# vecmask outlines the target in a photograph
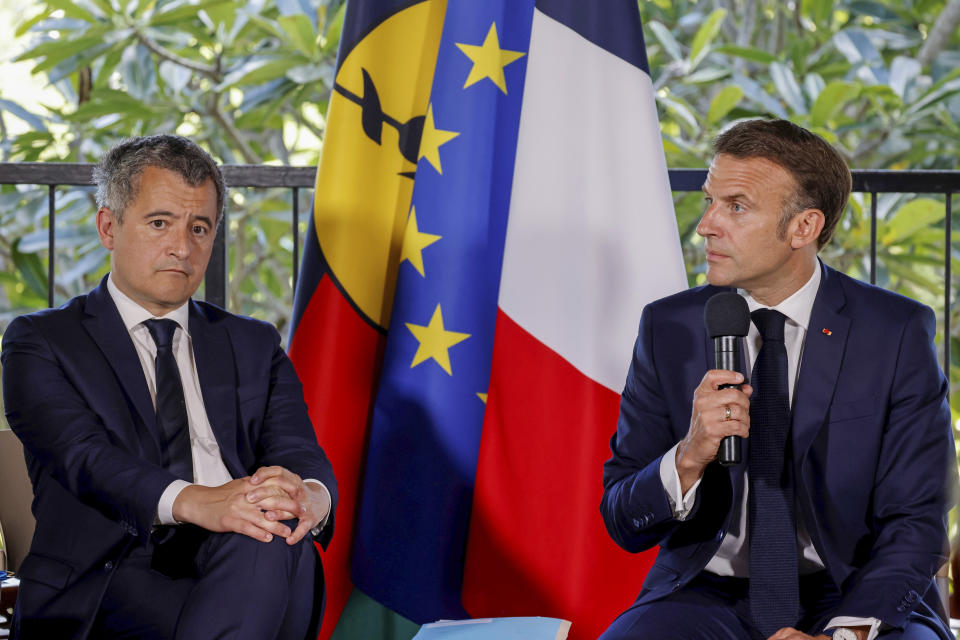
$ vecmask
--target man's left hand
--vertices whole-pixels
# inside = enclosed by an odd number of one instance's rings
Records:
[[[304,483],[298,475],[280,466],[272,466],[259,468],[249,480],[258,487],[247,494],[248,501],[257,504],[263,509],[268,520],[277,520],[298,519],[299,523],[294,531],[286,539],[287,545],[293,545],[300,541],[303,537],[327,517],[331,507],[328,491],[313,482]],[[279,505],[288,505],[288,498],[299,502],[299,508],[294,510],[275,508]]]
[[[793,628],[786,627],[779,630],[771,636],[768,640],[830,640],[829,636],[823,635],[811,636]]]

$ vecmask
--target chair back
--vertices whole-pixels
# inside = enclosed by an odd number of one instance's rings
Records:
[[[0,430],[0,525],[8,571],[17,571],[29,549],[35,526],[35,520],[31,511],[33,493],[24,458],[22,445],[12,430]]]

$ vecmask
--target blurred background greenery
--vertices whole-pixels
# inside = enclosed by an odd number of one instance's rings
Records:
[[[92,162],[117,141],[130,135],[172,131],[194,138],[224,163],[316,165],[322,142],[345,0],[0,0],[0,161]],[[958,169],[960,143],[960,0],[651,0],[639,2],[669,168],[707,166],[711,138],[737,118],[785,117],[813,130],[837,146],[854,169]],[[230,202],[228,308],[274,322],[286,334],[292,303],[291,191],[287,189],[236,189]],[[950,309],[944,309],[945,211],[943,194],[892,194],[878,198],[878,284],[917,299],[935,308],[942,328],[945,313],[950,313],[951,341],[954,418],[960,413],[960,319],[956,307],[956,284],[950,282]],[[0,195],[0,331],[13,316],[47,306],[47,189],[3,184]],[[95,235],[91,189],[58,188],[55,297],[58,304],[92,287],[107,269],[106,254]],[[821,253],[828,263],[865,280],[869,274],[870,196],[855,193],[833,243]],[[703,208],[700,193],[676,194],[675,204],[690,284],[704,282],[701,240],[693,231]],[[953,272],[960,270],[956,239],[949,244]],[[301,211],[309,211],[310,193],[301,193]]]

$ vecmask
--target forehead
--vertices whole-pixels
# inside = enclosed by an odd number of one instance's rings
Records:
[[[146,166],[140,175],[135,197],[128,207],[128,211],[144,214],[161,211],[178,215],[205,216],[215,219],[217,214],[217,199],[216,188],[211,178],[196,186],[192,186],[174,171],[154,166]]]
[[[777,163],[762,157],[740,158],[725,154],[717,154],[711,163],[703,189],[715,197],[721,197],[729,195],[745,195],[759,200],[768,195],[784,196],[795,190],[795,181],[790,173]]]

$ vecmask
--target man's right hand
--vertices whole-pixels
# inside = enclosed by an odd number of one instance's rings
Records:
[[[251,503],[246,494],[257,488],[248,477],[233,480],[217,487],[207,487],[199,485],[189,485],[178,494],[173,505],[173,516],[179,522],[191,523],[210,531],[239,533],[264,542],[272,541],[274,535],[285,538],[291,535],[291,529],[281,521],[267,519],[265,512],[258,503]],[[273,508],[295,514],[301,513],[303,506],[299,501],[289,497],[273,496],[272,500]]]
[[[720,384],[742,384],[745,378],[741,373],[725,370],[710,370],[704,376],[694,393],[690,426],[687,434],[677,447],[676,464],[683,495],[702,476],[706,466],[716,458],[720,445],[724,437],[732,435],[748,437],[750,424],[749,407],[749,398],[753,391],[750,385],[744,383],[741,389],[731,388],[719,389]]]

